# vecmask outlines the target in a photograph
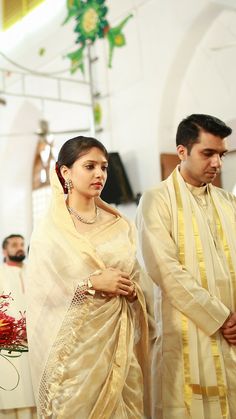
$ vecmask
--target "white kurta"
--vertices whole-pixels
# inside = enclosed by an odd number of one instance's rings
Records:
[[[24,419],[31,418],[33,409],[24,409],[35,405],[34,397],[32,388],[30,372],[28,360],[28,352],[20,353],[12,353],[10,358],[7,351],[2,350],[0,358],[0,387],[0,418],[14,418],[18,417]],[[18,319],[20,318],[20,312],[24,313],[26,308],[25,295],[25,286],[24,282],[25,278],[25,269],[4,264],[0,268],[0,290],[1,294],[7,294],[11,293],[13,299],[10,304],[7,310],[7,314]]]
[[[236,346],[227,344],[219,330],[231,311],[235,311],[234,295],[236,226],[236,197],[210,185],[206,188],[195,188],[187,186],[178,172],[176,175],[183,207],[183,231],[179,231],[178,214],[180,213],[173,179],[173,175],[158,187],[146,192],[142,197],[138,211],[137,220],[143,256],[148,273],[159,287],[159,302],[157,309],[157,318],[160,336],[156,362],[156,397],[153,419],[236,419]],[[218,212],[219,220],[226,235],[225,247],[217,229],[214,204]],[[184,247],[185,264],[182,263],[179,253],[181,239]],[[231,252],[232,262],[230,270],[227,261]],[[214,349],[217,354],[213,356]]]

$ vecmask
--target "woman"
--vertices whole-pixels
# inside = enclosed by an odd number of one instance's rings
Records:
[[[60,150],[56,170],[52,172],[51,183],[53,193],[51,205],[48,213],[32,236],[28,268],[28,297],[27,326],[30,350],[32,375],[38,410],[40,418],[107,419],[136,419],[144,417],[143,388],[148,380],[145,374],[148,370],[148,348],[147,319],[144,297],[139,284],[139,274],[135,260],[135,246],[132,229],[127,221],[114,209],[99,198],[107,178],[108,154],[103,145],[94,138],[77,137],[67,141]]]

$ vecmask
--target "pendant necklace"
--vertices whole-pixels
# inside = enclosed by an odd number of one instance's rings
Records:
[[[79,221],[85,224],[92,224],[96,221],[99,214],[99,210],[97,206],[95,206],[95,217],[93,219],[89,220],[88,220],[84,218],[74,209],[68,206],[67,207],[70,214],[75,216]]]

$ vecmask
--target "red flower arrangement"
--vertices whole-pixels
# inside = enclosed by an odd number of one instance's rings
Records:
[[[25,313],[20,313],[21,317],[17,319],[7,314],[6,312],[11,300],[13,300],[10,294],[8,295],[0,295],[0,350],[7,350],[9,353],[14,352],[24,352],[28,351],[27,339],[26,330],[26,322]]]

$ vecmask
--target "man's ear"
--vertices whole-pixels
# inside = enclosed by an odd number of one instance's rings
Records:
[[[6,249],[2,249],[3,257],[5,258],[8,254]]]
[[[182,161],[186,160],[188,152],[187,153],[187,149],[186,147],[182,145],[178,145],[177,148],[177,153],[180,160]]]

